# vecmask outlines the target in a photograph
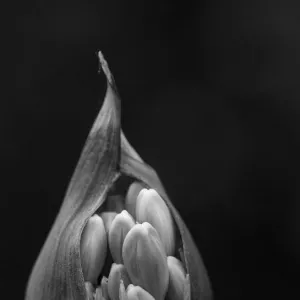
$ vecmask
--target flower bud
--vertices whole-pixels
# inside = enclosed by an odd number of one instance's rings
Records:
[[[128,300],[127,294],[125,288],[124,284],[122,279],[120,280],[119,293],[119,300]]]
[[[83,231],[81,238],[81,246],[80,250],[81,258],[82,270],[85,282],[86,280],[94,284],[97,284],[97,279],[103,267],[105,261],[107,249],[107,238],[103,221],[99,216],[95,214],[88,221]]]
[[[104,276],[103,276],[101,281],[101,285],[102,295],[103,298],[108,300],[109,299],[108,290],[108,278]]]
[[[85,288],[87,293],[88,299],[89,300],[94,300],[94,296],[95,290],[93,286],[90,282],[85,282]]]
[[[165,251],[158,234],[151,224],[146,222],[142,224],[136,224],[128,233],[124,241],[122,253],[125,267],[133,284],[142,287],[147,291],[157,300],[163,300],[167,290],[169,278],[169,274],[167,264],[167,259]]]
[[[128,300],[155,300],[151,294],[150,294],[145,290],[139,286],[135,286],[131,284],[128,286],[127,293]]]
[[[123,285],[124,283],[125,288],[130,284],[130,280],[124,265],[120,264],[117,264],[113,263],[110,272],[108,279],[108,293],[111,300],[119,300],[119,294],[120,280],[123,280]]]
[[[105,211],[101,213],[100,216],[102,219],[103,220],[106,231],[108,233],[110,229],[112,221],[113,221],[117,214],[116,212],[109,211]]]
[[[185,294],[186,276],[185,271],[181,262],[181,261],[176,258],[172,256],[168,256],[167,258],[167,262],[169,271],[169,284],[167,294],[167,299],[172,300],[180,300],[184,299]]]
[[[130,213],[135,220],[136,217],[136,206],[137,198],[141,190],[142,190],[146,187],[140,182],[136,181],[134,181],[130,186],[126,195],[125,200],[125,209]]]
[[[101,281],[101,285],[97,287],[95,294],[95,299],[93,300],[109,300],[108,291],[108,279],[104,276]]]
[[[173,255],[175,246],[175,234],[173,222],[171,214],[166,204],[157,192],[153,189],[142,189],[137,198],[136,213],[136,218],[137,222],[141,223],[146,222],[150,223],[157,231],[162,242],[167,255]]]
[[[96,289],[95,296],[95,300],[103,300],[102,291],[101,286],[98,286]]]
[[[111,224],[111,225],[108,237],[109,243],[110,252],[111,252],[114,262],[119,264],[124,262],[123,261],[122,254],[122,250],[123,244],[125,237],[129,231],[134,225],[135,223],[133,219],[129,214],[127,211],[123,210],[122,212],[115,217]]]

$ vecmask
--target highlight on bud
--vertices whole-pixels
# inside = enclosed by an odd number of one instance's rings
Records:
[[[174,226],[171,214],[166,204],[157,192],[153,189],[142,189],[139,194],[137,198],[136,209],[136,219],[139,223],[148,222],[155,228],[159,235],[162,242],[167,255],[173,255],[175,247],[175,233]]]
[[[125,209],[134,217],[132,218],[136,218],[136,206],[137,198],[141,190],[143,190],[145,187],[141,182],[135,181],[130,185],[125,198]]]
[[[127,296],[128,300],[155,300],[151,294],[150,294],[145,290],[139,286],[135,286],[131,284],[130,284],[127,289]]]
[[[119,300],[119,292],[120,282],[122,279],[125,288],[130,284],[130,280],[124,265],[120,264],[117,264],[113,263],[110,272],[108,279],[108,293],[111,300]]]
[[[167,258],[167,262],[169,271],[169,283],[166,300],[180,300],[185,299],[186,294],[187,290],[187,280],[190,280],[189,279],[186,275],[184,268],[181,261],[176,258],[172,256],[168,256]]]
[[[113,221],[112,221],[108,236],[109,246],[113,259],[117,264],[123,263],[122,252],[123,243],[125,238],[127,234],[134,225],[135,223],[133,219],[126,210],[124,210],[119,214],[117,214]]]
[[[103,267],[106,258],[107,248],[107,237],[103,221],[99,215],[95,214],[88,221],[82,233],[81,240],[80,249],[81,263],[84,280],[92,283],[97,285],[97,279]]]
[[[142,224],[135,224],[126,236],[124,241],[122,253],[125,267],[133,284],[141,287],[151,294],[156,300],[163,300],[167,291],[169,279],[169,275],[167,263],[167,257],[162,243],[157,232],[151,224],[145,222]]]

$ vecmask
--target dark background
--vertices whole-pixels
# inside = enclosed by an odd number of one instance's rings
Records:
[[[105,91],[105,76],[97,74],[98,64],[96,50],[102,50],[115,77],[122,99],[122,119],[123,129],[128,139],[144,160],[156,169],[172,200],[190,229],[206,264],[216,299],[263,299],[299,297],[300,231],[299,173],[300,55],[300,1],[237,0],[233,1],[111,1],[46,0],[42,1],[20,1],[16,3],[17,18],[16,22],[17,46],[15,82],[17,87],[2,110],[1,129],[2,170],[5,178],[2,187],[2,212],[5,223],[2,247],[8,252],[1,272],[5,274],[4,287],[14,299],[22,299],[31,268],[54,221],[87,135],[101,105]]]

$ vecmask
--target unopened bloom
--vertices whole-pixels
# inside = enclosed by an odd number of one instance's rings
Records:
[[[139,286],[135,286],[131,284],[130,284],[127,289],[127,296],[128,300],[155,300],[151,294],[150,294],[145,290]]]
[[[159,235],[165,249],[167,255],[173,255],[175,246],[175,235],[174,226],[171,214],[166,204],[157,192],[153,189],[142,189],[137,197],[136,210],[136,219],[139,223],[148,222],[155,228]]]
[[[157,300],[163,300],[167,290],[169,278],[169,274],[167,264],[167,257],[165,251],[158,234],[151,224],[145,222],[142,224],[136,224],[128,233],[124,241],[122,253],[125,267],[133,284],[141,287],[147,291]]]
[[[108,281],[107,277],[104,276],[101,281],[101,285],[97,287],[95,294],[95,300],[109,300],[108,289]]]
[[[94,296],[95,290],[93,286],[90,282],[85,282],[85,288],[87,293],[88,299],[89,300],[94,300]]]
[[[103,221],[99,216],[95,214],[88,221],[83,231],[81,239],[81,249],[80,247],[82,269],[85,280],[94,284],[97,284],[97,279],[103,267],[106,258],[107,246],[107,238]]]
[[[125,208],[129,213],[129,214],[133,216],[133,218],[136,218],[136,206],[137,198],[141,190],[143,190],[145,187],[141,182],[135,181],[129,186],[129,188],[125,198]]]
[[[108,279],[108,293],[111,300],[119,300],[119,292],[120,280],[124,280],[123,281],[125,288],[130,284],[130,280],[124,265],[120,264],[117,264],[113,263],[110,272]]]
[[[172,256],[167,257],[167,261],[169,272],[169,284],[167,294],[167,299],[170,300],[180,300],[185,299],[185,294],[188,290],[186,285],[188,284],[186,274],[181,261],[176,258]]]
[[[133,219],[126,210],[123,210],[120,214],[116,215],[111,224],[108,237],[110,251],[115,262],[116,263],[123,263],[122,254],[122,248],[125,237],[129,231],[134,225],[135,224]]]

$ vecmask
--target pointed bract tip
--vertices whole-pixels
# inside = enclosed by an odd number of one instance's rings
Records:
[[[109,68],[108,64],[103,55],[101,51],[98,51],[99,67],[99,68],[98,72],[100,73],[102,69],[107,78],[108,81],[112,86],[113,82],[113,78]]]

